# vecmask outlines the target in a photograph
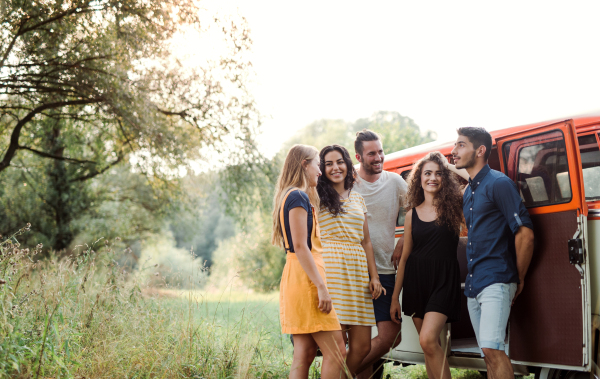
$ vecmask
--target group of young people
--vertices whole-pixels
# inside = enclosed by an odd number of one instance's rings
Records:
[[[401,313],[412,317],[424,355],[429,378],[450,378],[450,369],[441,346],[440,335],[445,323],[459,321],[461,305],[461,281],[457,255],[458,238],[465,229],[468,234],[467,250],[468,270],[465,287],[470,317],[490,377],[496,379],[513,377],[512,365],[504,350],[505,332],[511,305],[522,290],[533,249],[533,226],[513,182],[503,174],[491,169],[487,163],[492,145],[491,135],[482,128],[465,127],[458,129],[458,137],[453,150],[454,166],[439,152],[429,153],[415,164],[406,182],[399,174],[383,171],[384,151],[379,135],[369,130],[358,131],[354,147],[359,169],[355,169],[347,149],[338,145],[325,146],[320,152],[313,146],[295,145],[289,151],[277,183],[274,201],[272,244],[285,248],[286,260],[280,287],[280,319],[283,333],[293,334],[294,350],[290,378],[307,378],[318,348],[323,354],[321,378],[371,377],[381,358],[401,342]],[[395,227],[400,210],[405,208],[404,237],[395,245]],[[456,175],[469,181],[462,190]],[[377,327],[377,336],[371,340],[371,329]],[[399,298],[402,290],[402,310]]]

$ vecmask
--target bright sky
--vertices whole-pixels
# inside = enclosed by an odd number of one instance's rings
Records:
[[[442,140],[453,139],[458,126],[483,126],[490,130],[600,110],[600,1],[509,1],[495,2],[473,1],[344,1],[218,0],[219,7],[236,7],[249,21],[254,42],[253,62],[258,81],[255,93],[261,110],[272,117],[264,124],[264,134],[261,138],[266,153],[272,154],[297,130],[315,120],[323,118],[339,118],[353,121],[379,110],[396,111],[415,120],[422,130],[434,130]]]

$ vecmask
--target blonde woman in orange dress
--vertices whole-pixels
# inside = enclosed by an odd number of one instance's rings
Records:
[[[318,178],[321,174],[318,150],[312,146],[296,145],[290,149],[285,160],[283,169],[277,181],[274,199],[272,244],[286,249],[286,262],[282,275],[280,290],[280,320],[283,334],[293,334],[294,350],[290,378],[308,378],[309,370],[319,348],[323,355],[321,378],[325,379],[345,377],[344,371],[346,351],[339,322],[328,291],[323,260],[320,233],[315,207],[319,208],[319,199],[316,189]]]

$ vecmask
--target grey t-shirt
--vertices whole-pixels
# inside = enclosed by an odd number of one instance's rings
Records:
[[[373,247],[376,266],[379,274],[394,274],[396,271],[391,260],[395,246],[395,229],[398,215],[408,188],[407,184],[401,176],[393,172],[383,171],[379,179],[372,183],[363,180],[359,177],[353,189],[363,196],[367,209],[367,218],[370,236]]]

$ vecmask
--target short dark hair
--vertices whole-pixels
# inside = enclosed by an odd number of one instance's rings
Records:
[[[355,153],[361,156],[362,156],[363,150],[363,142],[368,141],[376,141],[380,140],[379,135],[376,133],[372,131],[367,129],[363,129],[363,130],[357,132],[356,135],[356,139],[354,143]]]
[[[487,161],[491,152],[492,146],[492,136],[488,131],[481,127],[462,127],[457,129],[458,136],[459,135],[467,137],[474,147],[476,149],[483,145],[486,147],[486,151],[483,158]]]

